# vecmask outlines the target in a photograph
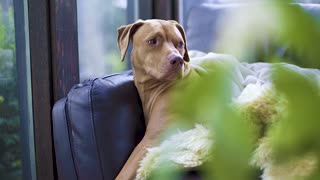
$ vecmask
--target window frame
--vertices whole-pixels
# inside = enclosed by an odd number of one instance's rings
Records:
[[[35,161],[36,177],[40,180],[45,179],[50,180],[54,180],[54,165],[52,136],[51,115],[51,110],[53,102],[52,75],[51,47],[50,28],[50,8],[49,1],[37,0],[28,0],[28,16],[29,38],[30,59],[31,75],[32,99],[32,104],[34,132],[35,152]]]
[[[55,164],[52,129],[51,111],[55,101],[65,96],[71,87],[75,84],[79,82],[78,63],[76,5],[76,0],[68,0],[69,7],[65,1],[56,1],[52,0],[48,1],[38,0],[14,0],[15,37],[16,41],[18,82],[19,89],[26,89],[30,88],[31,92],[25,91],[19,91],[19,95],[21,124],[21,134],[23,154],[23,178],[27,180],[50,180],[57,179]],[[28,71],[30,71],[30,80],[28,80]],[[30,100],[33,108],[29,109]]]

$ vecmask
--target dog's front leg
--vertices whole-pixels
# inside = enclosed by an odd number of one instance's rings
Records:
[[[162,120],[164,119],[159,118],[157,121],[152,121],[154,120],[149,121],[146,132],[144,137],[131,154],[129,158],[122,169],[121,170],[116,179],[117,180],[131,180],[135,178],[137,169],[139,168],[140,161],[143,159],[146,154],[147,150],[147,148],[153,147],[158,143],[159,137],[163,131],[166,126],[166,122]]]
[[[154,109],[154,111],[152,112],[148,122],[147,125],[146,131],[144,136],[140,143],[138,144],[132,153],[117,177],[116,180],[131,180],[135,178],[137,169],[139,168],[140,161],[143,159],[146,154],[147,150],[147,148],[153,147],[158,143],[160,135],[161,135],[168,126],[168,124],[173,116],[168,114],[168,105],[166,96],[164,96],[158,100],[157,105]]]
[[[131,180],[135,178],[137,169],[138,169],[140,161],[142,160],[145,155],[147,151],[147,148],[154,146],[155,142],[156,142],[155,138],[151,138],[154,136],[150,136],[147,132],[144,137],[140,143],[139,143],[131,154],[128,160],[127,160],[125,164],[116,178],[116,180]]]

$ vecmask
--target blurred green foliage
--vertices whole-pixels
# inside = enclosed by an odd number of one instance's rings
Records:
[[[106,58],[105,59],[106,64],[105,65],[106,69],[105,72],[106,74],[115,73],[121,72],[127,69],[128,69],[128,63],[119,61],[120,59],[120,55],[119,50],[116,43],[114,42],[117,42],[117,28],[124,24],[125,24],[127,17],[126,18],[126,13],[127,9],[122,9],[118,7],[113,6],[109,6],[105,8],[107,9],[103,15],[104,16],[103,21],[103,25],[102,29],[104,41],[106,49],[105,53]]]
[[[103,17],[103,21],[102,30],[103,34],[104,44],[106,48],[105,55],[106,56],[105,61],[105,72],[106,74],[115,73],[121,72],[127,69],[128,69],[128,63],[119,61],[120,59],[120,55],[119,50],[116,43],[114,42],[117,42],[117,28],[124,24],[125,24],[127,17],[126,18],[126,13],[127,9],[123,9],[115,6],[107,6],[105,11],[104,12]]]
[[[259,171],[250,164],[253,152],[257,145],[255,139],[252,135],[252,130],[240,114],[230,107],[231,97],[229,72],[232,72],[232,65],[228,68],[215,66],[215,71],[199,79],[190,79],[183,89],[183,94],[181,90],[176,96],[173,104],[180,105],[174,109],[179,112],[181,123],[188,127],[192,127],[195,122],[206,121],[214,135],[214,147],[212,151],[212,159],[204,165],[202,170],[204,179],[228,180],[233,179],[242,180],[257,179]],[[290,0],[269,0],[254,4],[238,14],[233,14],[230,21],[225,20],[226,29],[218,45],[223,52],[228,52],[243,60],[247,57],[254,57],[249,46],[260,40],[262,32],[265,40],[269,39],[276,43],[290,47],[290,56],[280,56],[273,51],[262,59],[267,62],[299,62],[299,66],[311,68],[320,68],[320,53],[319,49],[320,35],[320,27],[317,20],[297,5],[290,4]],[[320,102],[319,81],[312,76],[302,75],[290,69],[278,64],[273,64],[272,78],[276,91],[284,95],[288,102],[288,114],[284,116],[279,116],[276,123],[267,130],[266,136],[270,137],[272,149],[278,164],[296,157],[300,157],[310,152],[315,154],[320,160],[320,141],[319,137],[320,117]],[[318,169],[311,179],[320,179],[320,163],[318,162]],[[170,171],[163,170],[164,177],[169,177]],[[231,38],[232,34],[237,28],[236,40]],[[238,24],[233,21],[240,21]],[[294,56],[295,60],[290,60]]]
[[[117,51],[113,50],[112,52],[108,53],[108,54],[105,59],[106,59],[106,71],[112,73],[122,72],[123,71],[127,69],[127,65],[126,64],[128,63],[122,62],[120,61],[120,57],[119,53],[114,53]]]
[[[20,143],[20,124],[18,104],[17,93],[17,82],[16,61],[15,38],[14,23],[13,8],[10,6],[7,12],[3,11],[0,5],[0,179],[7,180],[17,180],[22,178],[22,164],[21,159],[22,159]]]
[[[94,0],[93,2],[85,1],[79,1],[78,6],[80,9],[78,10],[79,16],[78,15],[79,31],[79,46],[80,80],[83,80],[106,74],[117,73],[129,68],[129,62],[125,61],[121,63],[120,58],[120,52],[117,46],[117,28],[126,23],[127,21],[127,11],[129,11],[126,7],[122,7],[116,4],[119,1],[110,1],[108,6],[102,6],[100,5],[106,2],[102,0]],[[90,13],[89,17],[96,18],[92,22],[85,13]],[[99,12],[95,10],[99,8]],[[97,49],[96,46],[100,46]]]

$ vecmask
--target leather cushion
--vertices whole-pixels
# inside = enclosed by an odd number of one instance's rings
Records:
[[[142,108],[139,96],[133,82],[133,76],[131,70],[123,73],[110,75],[105,77],[88,80],[73,87],[68,94],[66,102],[66,119],[68,126],[68,130],[70,141],[70,148],[74,163],[73,164],[76,173],[77,179],[93,179],[97,180],[104,179],[114,179],[136,145],[142,138],[145,131],[145,127]],[[59,146],[56,146],[57,166],[64,167],[63,162],[70,159],[60,159],[67,157],[62,154],[64,150],[59,150]],[[58,174],[67,174],[68,168],[58,168]],[[59,141],[66,141],[61,137],[55,136],[55,144],[59,144]],[[64,129],[54,129],[54,134],[58,134]],[[61,179],[69,179],[66,175]]]

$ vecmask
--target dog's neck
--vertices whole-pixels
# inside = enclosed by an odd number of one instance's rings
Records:
[[[168,96],[167,92],[170,92],[170,89],[174,88],[174,87],[177,83],[177,81],[179,81],[185,78],[189,73],[191,68],[188,63],[185,63],[183,77],[180,79],[172,81],[165,81],[156,79],[153,77],[149,75],[142,69],[137,68],[133,65],[134,82],[139,94],[141,100],[145,118],[147,122],[148,121],[150,116],[149,116],[155,108],[160,99],[164,96]]]

